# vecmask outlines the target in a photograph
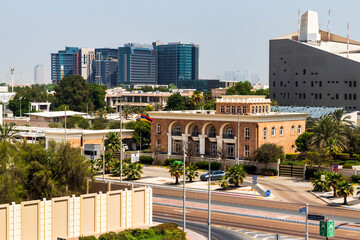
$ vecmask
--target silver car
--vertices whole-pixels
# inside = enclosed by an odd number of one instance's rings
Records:
[[[211,180],[218,180],[222,178],[222,177],[226,175],[225,171],[219,170],[214,170],[210,172],[211,178]],[[203,182],[204,181],[208,180],[209,176],[209,171],[208,173],[201,175],[200,178]]]

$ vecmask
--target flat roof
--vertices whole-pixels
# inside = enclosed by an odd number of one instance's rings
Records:
[[[36,127],[20,126],[16,126],[16,130],[25,131],[35,132],[40,133],[59,133],[63,134],[65,133],[65,129],[63,128],[50,128]],[[66,132],[70,134],[76,134],[76,133],[80,134],[84,133],[85,134],[106,134],[110,132],[120,132],[120,129],[110,129],[98,130],[78,129],[66,129]],[[125,133],[130,133],[135,131],[132,129],[122,129],[122,132]]]
[[[49,117],[65,117],[65,111],[51,111],[49,112],[45,112],[27,113],[23,113],[30,116],[34,116]],[[66,111],[66,116],[81,115],[87,115],[87,113],[78,112],[72,111]]]

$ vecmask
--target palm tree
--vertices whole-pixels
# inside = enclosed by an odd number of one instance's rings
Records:
[[[326,181],[323,181],[319,178],[315,178],[317,179],[313,179],[312,183],[313,187],[313,190],[319,192],[325,192],[330,191],[330,188]]]
[[[116,132],[111,132],[106,135],[105,143],[106,149],[112,152],[120,151],[121,144],[120,143],[120,137],[118,133]]]
[[[310,130],[314,133],[311,140],[311,144],[319,148],[327,148],[329,143],[333,143],[338,149],[343,150],[348,146],[349,141],[345,134],[346,132],[346,128],[343,124],[339,124],[334,118],[330,116],[325,116],[327,117],[323,117],[315,122]]]
[[[193,166],[186,167],[186,171],[185,172],[186,176],[189,180],[189,182],[193,182],[193,178],[194,179],[199,176],[198,175],[197,169],[198,170],[197,166],[193,165]]]
[[[226,174],[228,176],[229,180],[230,183],[234,184],[235,187],[238,187],[240,182],[242,184],[246,176],[246,172],[243,167],[243,165],[235,165],[232,167],[227,169]]]
[[[226,176],[223,176],[220,180],[218,184],[219,184],[220,187],[224,190],[228,189],[229,187],[228,180]]]
[[[6,140],[11,141],[11,142],[15,140],[15,137],[17,133],[15,130],[16,126],[16,124],[14,123],[6,124],[8,123],[4,123],[0,125],[0,140]]]
[[[174,162],[170,165],[169,172],[171,175],[171,176],[176,178],[176,180],[175,184],[179,184],[179,180],[178,182],[179,177],[183,175],[183,164],[180,162]]]
[[[344,180],[339,182],[338,181],[337,187],[337,191],[338,195],[344,198],[344,200],[343,204],[346,205],[347,203],[347,198],[348,196],[352,196],[354,192],[354,188],[348,181]]]
[[[331,157],[334,158],[340,151],[339,147],[336,144],[336,140],[332,138],[329,138],[327,141],[327,147],[326,149]]]
[[[332,117],[338,125],[342,124],[346,126],[353,127],[354,125],[354,124],[350,119],[352,118],[348,115],[349,116],[345,116],[346,113],[344,109],[337,109],[329,115]]]
[[[143,168],[141,164],[139,163],[130,163],[129,165],[128,163],[126,174],[128,179],[130,180],[134,180],[139,179],[141,178],[141,174],[143,174],[142,169]]]
[[[331,172],[327,172],[326,177],[326,181],[328,185],[328,186],[333,188],[333,196],[336,197],[337,183],[343,180],[343,175],[336,173]]]
[[[197,90],[198,91],[194,91],[191,97],[192,99],[192,101],[196,109],[199,105],[199,104],[202,100],[202,92]]]
[[[120,176],[120,161],[118,160],[114,163],[113,164],[113,168],[111,169],[111,173],[115,176]],[[126,176],[128,172],[128,168],[129,164],[128,164],[124,161],[122,164],[122,175],[125,176]]]
[[[132,107],[128,104],[127,104],[123,106],[122,107],[122,113],[125,117],[125,119],[128,119],[128,116],[134,112]]]

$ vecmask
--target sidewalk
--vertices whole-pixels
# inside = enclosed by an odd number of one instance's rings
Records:
[[[325,192],[317,192],[311,191],[310,193],[312,194],[324,202],[330,205],[340,207],[353,209],[360,210],[360,200],[358,196],[357,195],[357,190],[356,190],[358,185],[354,185],[354,195],[347,198],[348,205],[342,205],[343,203],[343,197],[333,197],[333,191]]]

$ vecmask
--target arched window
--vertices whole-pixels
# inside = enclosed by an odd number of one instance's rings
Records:
[[[254,109],[255,109],[253,105],[252,108],[252,113],[254,114],[255,113]]]
[[[156,131],[157,135],[160,135],[161,133],[161,126],[162,125],[158,124],[156,126]]]
[[[246,112],[246,106],[243,106],[242,109],[242,113],[245,114]]]
[[[263,131],[264,135],[264,139],[267,139],[267,128],[264,128]]]
[[[293,145],[292,144],[291,148],[294,152],[295,150],[295,146]]]
[[[234,114],[235,114],[235,106],[232,106],[231,109],[231,113]]]
[[[275,134],[275,127],[272,127],[272,136],[275,136],[276,132]]]
[[[258,113],[258,106],[255,106],[255,113]]]
[[[245,140],[249,140],[249,135],[250,131],[249,133],[249,128],[245,128],[244,131],[244,138]]]
[[[265,113],[265,106],[262,107],[262,112]]]
[[[198,126],[194,126],[196,127],[193,127],[192,131],[191,136],[196,137],[200,136],[199,135],[199,130]]]
[[[221,106],[220,108],[220,112],[223,113],[224,113],[224,106]]]
[[[291,131],[294,131],[295,130],[295,126],[292,126],[291,129]]]
[[[268,106],[266,106],[266,113],[268,113]]]
[[[182,128],[180,124],[178,124],[174,126],[172,135],[175,136],[181,136],[182,134]]]
[[[208,137],[211,138],[215,138],[216,136],[216,128],[213,126],[211,126],[209,130]]]
[[[229,113],[230,111],[230,107],[228,106],[226,106],[226,113]]]
[[[298,127],[298,134],[301,134],[302,130],[302,128],[300,124]]]
[[[259,113],[261,113],[261,106],[259,106]]]
[[[241,114],[241,107],[239,106],[237,106],[237,114]]]
[[[235,132],[233,128],[232,127],[228,127],[228,129],[227,127],[224,134],[224,138],[229,139],[234,139],[235,135]]]
[[[280,129],[280,135],[283,135],[284,133],[283,126],[281,126]]]

